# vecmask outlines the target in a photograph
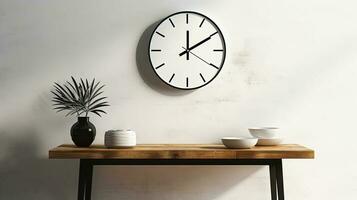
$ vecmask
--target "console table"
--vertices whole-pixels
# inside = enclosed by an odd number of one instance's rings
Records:
[[[284,159],[314,159],[314,151],[301,145],[291,144],[275,146],[257,146],[251,149],[226,149],[223,145],[199,144],[146,144],[138,145],[134,148],[120,149],[110,149],[106,148],[102,145],[93,145],[88,148],[80,148],[73,145],[64,144],[50,150],[49,155],[50,159],[80,159],[78,191],[78,200],[90,200],[92,184],[93,166],[98,165],[265,165],[269,166],[271,195],[271,200],[284,200],[284,191],[282,161]]]

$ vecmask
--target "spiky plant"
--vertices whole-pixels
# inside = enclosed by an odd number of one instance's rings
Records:
[[[78,117],[84,115],[84,113],[86,118],[89,113],[93,113],[101,117],[101,114],[106,113],[102,108],[110,105],[104,100],[108,97],[101,97],[103,92],[102,90],[104,86],[98,81],[97,83],[94,78],[90,83],[86,78],[85,81],[81,78],[80,81],[76,81],[72,76],[72,83],[67,80],[65,84],[61,85],[55,82],[54,85],[54,90],[50,91],[54,95],[52,100],[54,103],[53,105],[55,110],[58,112],[64,111],[68,111],[67,116],[76,114]]]

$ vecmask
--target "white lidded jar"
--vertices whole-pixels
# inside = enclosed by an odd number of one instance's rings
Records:
[[[111,148],[127,148],[136,146],[136,134],[134,131],[130,130],[109,130],[105,132],[105,137],[104,142],[106,147]]]

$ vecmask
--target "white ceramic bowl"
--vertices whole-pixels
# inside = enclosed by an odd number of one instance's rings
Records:
[[[258,139],[258,141],[257,145],[264,146],[273,146],[281,144],[283,142],[283,138],[260,138],[262,139]]]
[[[270,138],[277,138],[279,135],[279,128],[275,127],[258,127],[256,128],[250,128],[248,129],[250,133],[253,137],[260,138],[265,138],[263,139]]]
[[[250,148],[254,147],[257,143],[258,139],[257,138],[239,137],[224,137],[221,139],[223,144],[228,148],[239,149]]]
[[[111,148],[126,148],[136,146],[136,134],[134,131],[130,130],[110,130],[105,133],[104,142],[106,147]]]

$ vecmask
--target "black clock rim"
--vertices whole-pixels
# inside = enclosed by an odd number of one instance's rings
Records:
[[[221,71],[225,62],[226,54],[226,45],[224,37],[220,29],[214,21],[205,15],[198,12],[192,11],[181,11],[172,14],[168,16],[163,19],[157,24],[155,28],[151,34],[149,43],[148,48],[148,52],[150,64],[157,77],[163,82],[167,85],[173,88],[181,90],[195,90],[205,86],[212,82],[218,75]],[[175,15],[181,14],[184,13],[190,13],[199,15],[209,20],[215,27],[218,31],[218,32],[221,37],[223,44],[224,51],[223,52],[223,58],[217,73],[216,72],[215,76],[204,84],[197,87],[191,88],[183,88],[174,86],[168,83],[162,78],[161,78],[155,70],[155,68],[152,63],[151,58],[150,52],[152,39],[155,33],[155,32],[160,25],[169,18]]]

